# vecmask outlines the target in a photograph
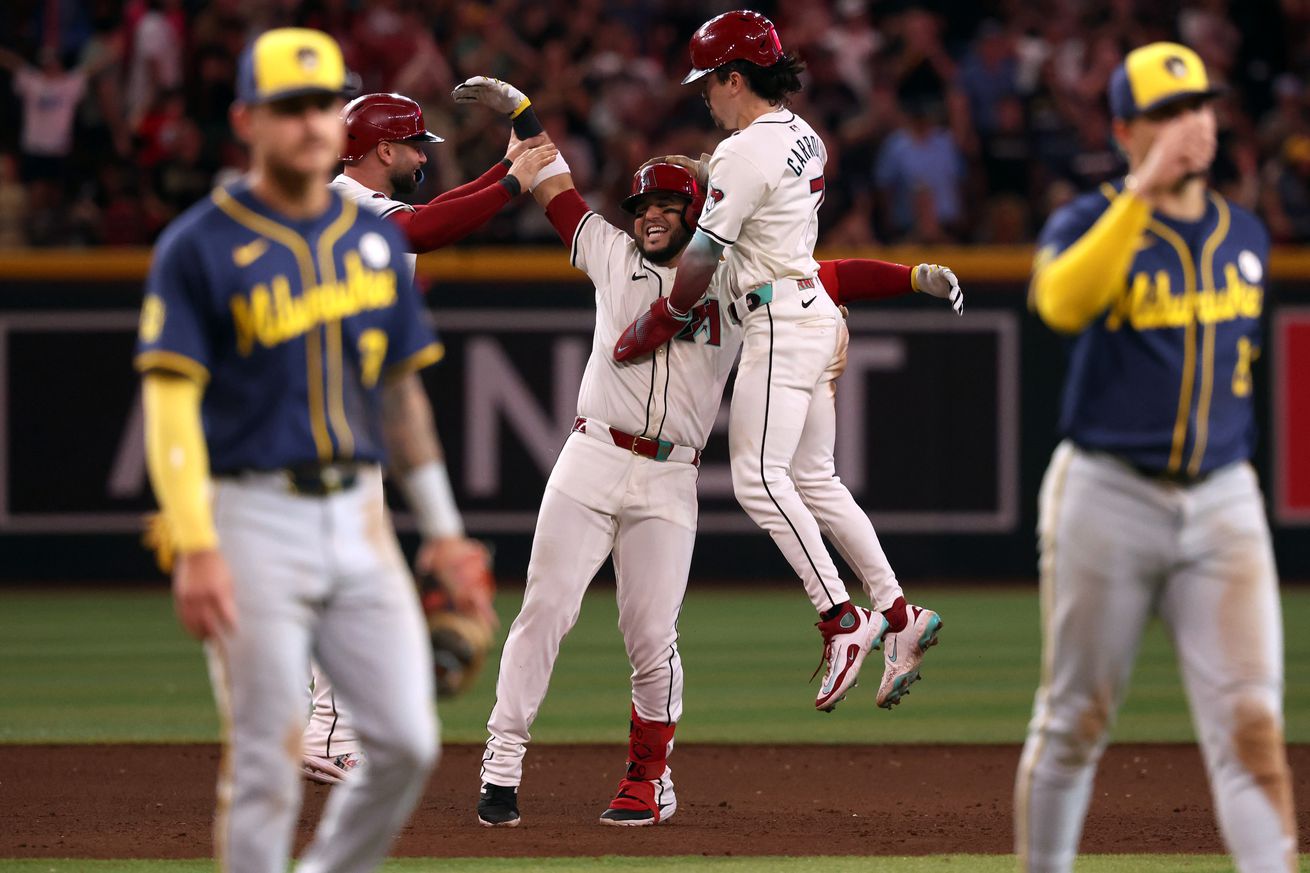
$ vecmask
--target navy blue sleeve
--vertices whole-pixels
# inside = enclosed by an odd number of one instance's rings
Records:
[[[385,237],[391,251],[391,268],[397,276],[397,298],[387,318],[387,349],[383,364],[387,379],[393,379],[435,363],[444,356],[444,347],[438,340],[430,324],[422,296],[415,287],[412,272],[406,257],[406,242],[400,231],[387,221],[379,220],[384,227],[375,228]]]
[[[1091,228],[1109,205],[1109,201],[1101,192],[1083,196],[1061,208],[1050,216],[1038,237],[1037,250],[1044,258],[1054,257],[1069,248]]]
[[[194,225],[182,224],[169,229],[156,247],[146,284],[139,326],[135,363],[137,371],[166,370],[204,382],[208,380],[212,354],[206,323],[208,283],[200,253],[196,251]]]

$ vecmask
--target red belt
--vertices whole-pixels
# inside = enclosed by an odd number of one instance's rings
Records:
[[[607,437],[612,444],[635,455],[658,461],[683,461],[698,467],[701,454],[700,450],[675,444],[667,440],[633,435],[603,423],[577,416],[572,431],[597,437],[603,440]]]

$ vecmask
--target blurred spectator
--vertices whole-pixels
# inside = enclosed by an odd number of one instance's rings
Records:
[[[1310,243],[1310,135],[1296,134],[1287,140],[1278,159],[1271,161],[1267,172],[1263,198],[1266,217],[1273,241],[1283,243]]]
[[[1260,121],[1258,129],[1258,145],[1267,153],[1274,154],[1291,135],[1298,133],[1310,133],[1310,98],[1307,83],[1293,73],[1285,73],[1278,76],[1273,82],[1274,105]]]
[[[185,40],[184,20],[181,15],[182,0],[144,0],[144,9],[131,32],[130,51],[126,90],[126,109],[130,126],[134,130],[162,93],[179,89],[182,84],[182,56]]]
[[[17,160],[10,154],[0,154],[0,250],[7,249],[21,248],[27,245],[25,226],[28,218],[27,211],[27,193],[19,177]]]
[[[976,130],[985,140],[998,126],[997,109],[999,103],[1017,93],[1017,66],[1012,38],[1000,23],[989,19],[983,23],[974,46],[962,66],[960,76],[961,86],[968,96],[970,115]]]
[[[907,238],[916,242],[941,242],[953,238],[960,230],[964,219],[962,189],[964,169],[962,156],[951,134],[942,124],[940,102],[921,101],[908,105],[906,113],[906,123],[887,138],[877,158],[875,177],[885,219],[883,226],[893,238]]]

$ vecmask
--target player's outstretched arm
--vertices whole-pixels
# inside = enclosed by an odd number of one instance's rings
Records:
[[[616,343],[613,354],[615,360],[621,362],[633,360],[650,354],[674,337],[689,320],[691,308],[704,294],[718,265],[724,246],[698,229],[679,260],[678,269],[674,285],[668,296],[655,299],[650,308],[625,329]]]
[[[456,609],[466,614],[473,614],[493,628],[499,623],[491,602],[495,587],[491,584],[489,551],[481,542],[466,537],[461,516],[455,502],[431,405],[418,373],[410,373],[384,387],[382,397],[382,418],[383,436],[391,461],[394,477],[416,517],[423,540],[416,561],[416,570],[421,574],[429,574],[443,581],[449,589]]]
[[[926,293],[949,301],[957,315],[962,315],[964,302],[963,293],[954,272],[946,267],[934,264],[920,264],[914,267],[872,259],[841,259],[819,262],[819,277],[826,290],[835,303],[842,305],[861,300],[890,298],[917,292]]]

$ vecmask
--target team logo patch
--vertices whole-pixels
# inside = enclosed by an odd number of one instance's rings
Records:
[[[358,246],[358,250],[365,265],[373,269],[380,269],[387,265],[391,257],[390,247],[386,240],[381,234],[374,232],[368,232],[361,237]]]
[[[1166,71],[1175,78],[1180,79],[1186,78],[1188,71],[1187,63],[1179,56],[1171,56],[1164,60],[1164,66]]]
[[[307,46],[303,46],[297,51],[296,58],[297,62],[303,71],[307,73],[312,73],[318,68],[320,61],[318,53],[314,48]]]
[[[1238,267],[1243,277],[1252,284],[1259,284],[1263,277],[1263,266],[1257,255],[1249,250],[1242,250],[1238,257]]]
[[[144,298],[139,325],[139,336],[142,342],[146,344],[154,343],[162,335],[166,314],[165,302],[158,295],[150,294]]]

